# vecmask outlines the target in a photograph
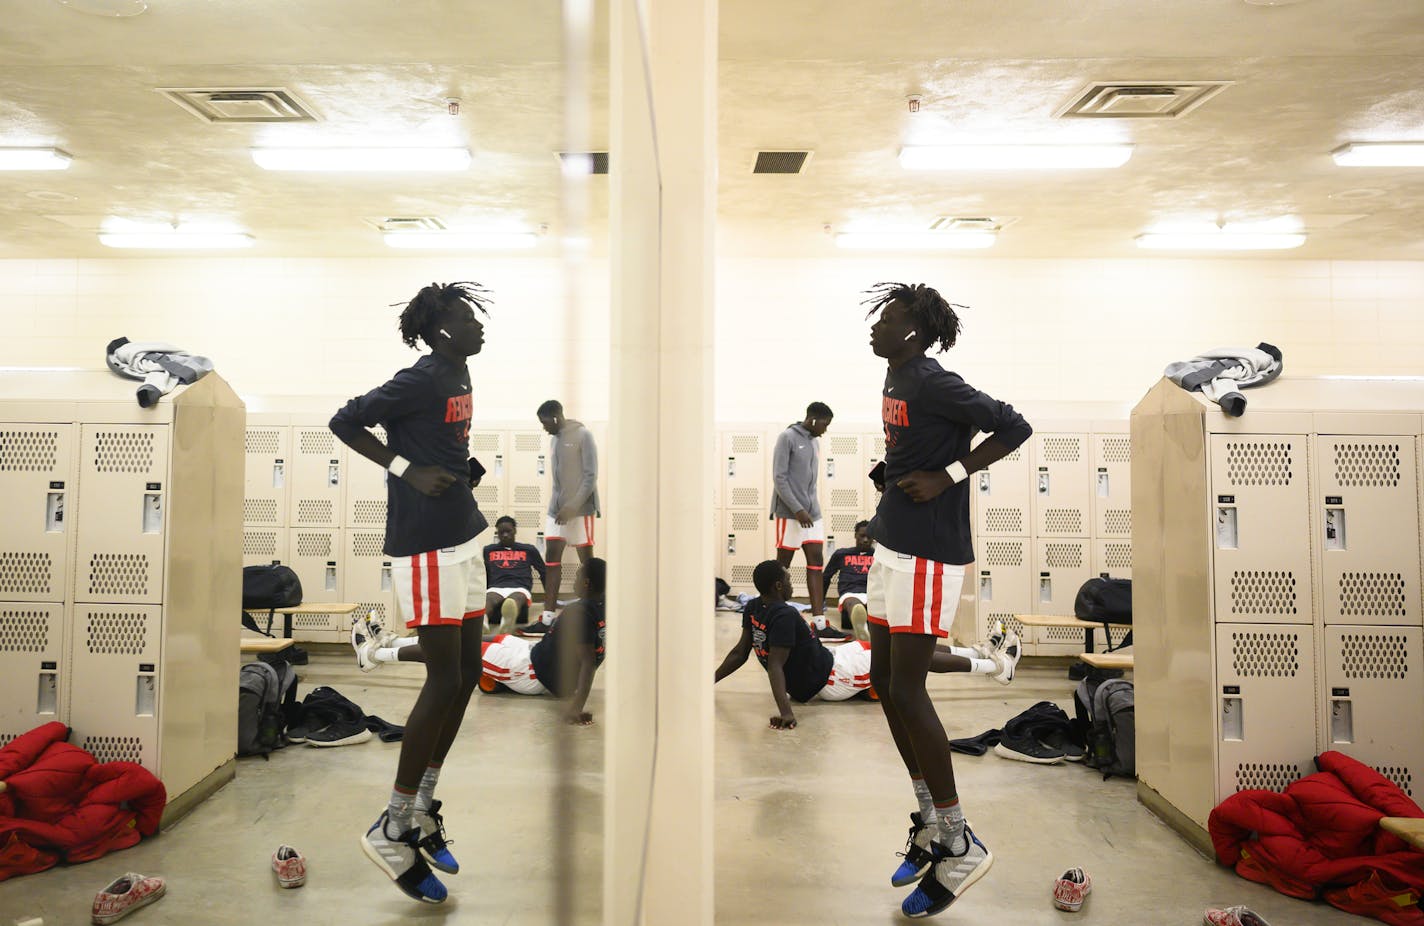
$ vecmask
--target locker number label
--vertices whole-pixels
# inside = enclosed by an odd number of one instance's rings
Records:
[[[1350,688],[1332,688],[1332,697],[1337,698],[1346,698],[1350,697]]]
[[[155,671],[156,666],[152,663],[141,663],[139,666],[139,672],[144,673],[151,673]]]
[[[1234,495],[1218,495],[1218,504],[1235,504],[1236,502]]]
[[[161,491],[161,483],[154,482],[146,483],[146,491]]]
[[[1325,503],[1327,505],[1343,506],[1343,496],[1326,496]]]
[[[1227,686],[1223,686],[1223,694],[1230,695],[1240,695],[1240,686],[1234,685],[1229,685]]]
[[[41,671],[52,671],[57,670],[57,661],[42,661],[41,666]]]
[[[51,481],[49,484],[49,488],[52,490],[60,490],[64,489],[65,485],[64,481]]]

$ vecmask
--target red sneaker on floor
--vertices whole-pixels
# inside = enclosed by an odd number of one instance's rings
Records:
[[[1323,898],[1333,906],[1348,912],[1377,919],[1390,926],[1421,926],[1424,922],[1424,909],[1420,908],[1421,896],[1418,892],[1405,887],[1390,887],[1376,871],[1367,879],[1344,888],[1327,890]]]
[[[98,926],[115,922],[137,909],[158,900],[166,893],[166,884],[161,877],[146,877],[140,874],[130,872],[119,877],[96,894],[92,909],[92,922]]]
[[[1264,919],[1243,905],[1237,905],[1226,908],[1219,908],[1207,909],[1204,914],[1204,926],[1270,926]]]
[[[283,888],[295,888],[303,885],[306,877],[306,869],[304,856],[296,849],[287,845],[280,845],[272,856],[272,869],[276,874],[279,884]]]
[[[1080,868],[1068,869],[1056,882],[1053,895],[1054,905],[1059,909],[1072,912],[1080,910],[1085,899],[1092,890],[1091,878]]]

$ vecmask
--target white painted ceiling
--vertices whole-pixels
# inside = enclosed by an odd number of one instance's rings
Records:
[[[1235,0],[867,0],[724,0],[721,6],[720,129],[720,237],[723,253],[798,256],[835,254],[823,226],[921,230],[942,215],[1013,217],[988,257],[1138,257],[1132,238],[1158,220],[1247,220],[1303,215],[1311,238],[1292,258],[1424,259],[1424,169],[1348,169],[1335,166],[1328,152],[1346,141],[1424,140],[1424,3],[1419,0],[1307,0],[1266,7]],[[0,174],[0,257],[117,256],[97,243],[96,226],[104,215],[165,221],[224,220],[255,235],[251,256],[393,256],[366,217],[434,214],[449,224],[557,226],[562,75],[557,1],[537,0],[151,0],[148,13],[125,20],[83,15],[50,0],[0,0],[0,145],[56,145],[75,156],[69,171]],[[1137,145],[1133,158],[1118,170],[933,174],[902,171],[895,157],[902,144],[967,142],[1124,141]],[[475,164],[461,174],[363,176],[265,172],[253,164],[247,150],[254,145],[362,143],[469,146]],[[1052,114],[1085,84],[1098,81],[1225,80],[1233,85],[1199,108],[1176,120],[1068,120]],[[321,122],[282,126],[205,124],[156,92],[156,87],[290,87],[314,106]],[[755,150],[788,148],[815,152],[801,176],[753,176],[749,170]],[[594,148],[606,148],[606,68],[599,67],[591,91]],[[606,221],[606,178],[593,179],[592,218],[599,228]],[[461,98],[461,114],[448,116],[443,98]],[[905,97],[921,94],[921,112],[908,113]],[[554,253],[553,234],[534,253]]]

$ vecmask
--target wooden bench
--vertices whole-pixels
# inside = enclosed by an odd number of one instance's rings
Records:
[[[1401,838],[1417,850],[1424,851],[1424,818],[1383,817],[1380,821],[1381,828]]]
[[[1094,649],[1094,631],[1104,629],[1105,622],[1083,620],[1074,616],[1062,615],[1014,614],[1014,618],[1027,627],[1049,627],[1082,629],[1085,635],[1084,651],[1091,654]],[[1107,622],[1107,626],[1123,628],[1131,628],[1130,624]]]
[[[1099,653],[1085,652],[1078,657],[1084,663],[1095,668],[1132,670],[1134,666],[1134,658],[1132,654],[1120,653]]]
[[[328,614],[333,615],[349,615],[358,609],[361,605],[353,603],[311,602],[288,607],[269,609],[267,617],[267,632],[270,633],[274,615],[281,615],[283,619],[283,637],[290,639],[292,635],[292,615]]]
[[[268,654],[281,652],[293,646],[293,642],[290,638],[242,637],[240,641],[240,652],[244,654]]]

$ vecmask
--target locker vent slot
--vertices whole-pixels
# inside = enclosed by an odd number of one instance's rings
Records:
[[[275,455],[279,452],[280,444],[280,436],[278,431],[274,429],[248,429],[245,434],[245,453],[250,454],[261,454],[265,456]]]
[[[760,489],[756,487],[743,487],[732,487],[730,504],[735,507],[761,507]]]
[[[1023,451],[1022,446],[1016,448],[1008,454],[1001,458],[1002,461],[1017,462],[1023,460]]]
[[[328,524],[332,523],[333,507],[332,499],[300,499],[297,504],[295,525]]]
[[[522,453],[538,453],[543,447],[543,440],[541,434],[524,432],[515,434],[515,452]]]
[[[125,761],[142,764],[143,760],[143,744],[140,737],[101,736],[86,736],[81,747],[92,754],[99,763],[114,761]]]
[[[845,489],[839,488],[831,490],[830,499],[830,506],[838,508],[860,508],[860,493],[858,489]]]
[[[1024,544],[1020,542],[996,541],[986,541],[985,546],[985,563],[990,566],[1022,566],[1024,561]]]
[[[366,558],[378,558],[383,556],[384,533],[364,532],[354,532],[350,535],[352,556]]]
[[[763,523],[760,512],[740,511],[733,511],[731,515],[731,530],[738,531],[758,530]]]
[[[1045,543],[1045,563],[1050,568],[1081,568],[1084,564],[1084,545],[1080,543]]]
[[[300,557],[330,560],[332,556],[332,538],[330,533],[297,532],[297,542],[296,555]]]
[[[1042,448],[1044,454],[1043,459],[1047,462],[1061,462],[1065,463],[1078,462],[1081,456],[1081,440],[1077,438],[1051,438],[1043,438]]]
[[[472,433],[470,441],[471,449],[476,452],[495,453],[500,452],[502,445],[502,435],[498,433]]]
[[[298,629],[313,630],[332,630],[332,616],[320,614],[293,615],[294,620],[293,624],[294,632]]]
[[[1103,509],[1103,533],[1109,535],[1131,535],[1131,509]]]
[[[515,510],[512,514],[520,528],[520,533],[529,532],[531,538],[534,532],[542,531],[545,525],[545,514],[541,511]]]
[[[1232,668],[1235,675],[1240,678],[1263,677],[1295,677],[1301,669],[1300,659],[1299,634],[1295,632],[1244,631],[1231,633]]]
[[[1293,573],[1289,571],[1234,571],[1231,577],[1231,610],[1233,614],[1251,615],[1297,614],[1297,583]]]
[[[383,524],[386,519],[386,502],[382,500],[356,500],[353,504],[353,522],[357,524]],[[477,488],[476,493],[477,500],[479,491]]]
[[[732,437],[731,454],[752,454],[759,453],[761,449],[761,436],[752,434],[739,434]]]
[[[1044,510],[1044,524],[1046,532],[1060,534],[1083,534],[1082,510],[1074,508],[1052,508]]]
[[[275,557],[277,546],[277,532],[264,530],[244,530],[243,553],[245,557],[257,556],[266,557]]]
[[[0,747],[4,747],[18,738],[21,734],[19,733],[6,733],[0,732]]]
[[[1022,640],[1030,638],[1030,634],[1023,624],[1011,613],[1002,613],[992,612],[987,615],[987,621],[984,633],[986,638],[992,633],[996,622],[1001,622],[1006,631],[1016,633]]]
[[[1000,508],[990,507],[985,509],[985,520],[986,530],[996,533],[1023,533],[1023,511],[1019,508]]]
[[[1288,785],[1302,777],[1301,768],[1293,763],[1240,763],[1236,773],[1236,791],[1261,789],[1280,792],[1284,790]]]
[[[538,505],[542,499],[541,487],[537,485],[515,485],[513,493],[513,500],[515,504],[524,505]]]
[[[830,440],[830,449],[832,454],[837,455],[859,454],[859,437],[842,435],[840,436],[832,436]]]
[[[1346,572],[1341,575],[1339,582],[1340,612],[1341,616],[1405,616],[1407,612],[1406,584],[1403,575],[1398,573]]]
[[[48,633],[50,622],[48,611],[31,610],[8,610],[0,610],[0,652],[44,653],[49,645]]]
[[[303,455],[317,455],[329,458],[335,451],[334,435],[328,431],[304,430],[300,432],[299,453]]]
[[[390,630],[394,629],[388,620],[388,609],[385,602],[360,602],[358,608],[353,617],[358,615],[363,616],[374,614],[373,621],[383,629]]]
[[[1342,635],[1340,659],[1344,677],[1351,679],[1405,679],[1409,670],[1409,649],[1406,635],[1383,632],[1370,633],[1348,633]]]
[[[89,612],[86,629],[86,644],[89,654],[130,655],[141,655],[145,652],[147,641],[147,617],[146,613],[133,611],[101,612]]]
[[[755,565],[733,564],[731,568],[731,575],[728,582],[733,586],[744,587],[753,585],[753,574]]]
[[[1102,452],[1104,462],[1125,464],[1131,462],[1130,445],[1130,438],[1102,438]]]
[[[1132,566],[1132,546],[1128,543],[1106,543],[1104,547],[1104,564],[1110,572],[1116,570],[1130,570]]]
[[[1074,628],[1056,627],[1040,628],[1044,633],[1043,641],[1051,643],[1064,643],[1081,644],[1084,640],[1083,630]]]
[[[50,594],[53,577],[53,564],[49,554],[33,552],[0,552],[0,594]]]
[[[1281,486],[1290,485],[1292,480],[1292,443],[1266,443],[1252,442],[1242,443],[1228,442],[1227,447],[1227,475],[1229,483],[1235,486]]]
[[[264,498],[250,498],[244,500],[243,506],[244,512],[244,521],[248,523],[265,524],[278,524],[278,507],[276,499]]]
[[[57,464],[58,432],[22,430],[18,431],[0,431],[0,471],[21,472],[52,472]]]
[[[94,466],[98,472],[149,473],[154,463],[154,435],[149,431],[102,432],[96,434]]]
[[[1397,487],[1401,478],[1400,444],[1338,444],[1333,445],[1334,455],[1335,479],[1340,487]]]
[[[853,532],[857,523],[861,520],[860,515],[855,513],[830,513],[830,527],[832,531],[836,533]]]
[[[387,433],[383,425],[376,424],[370,429],[377,439],[384,444],[388,444]]]
[[[1111,646],[1115,648],[1121,646],[1123,642],[1131,631],[1131,628],[1108,627],[1108,634]]]
[[[472,491],[477,504],[484,510],[491,510],[499,506],[499,490],[497,486],[477,486]],[[381,507],[381,522],[385,517],[385,502],[378,503]],[[360,522],[364,523],[376,523],[374,522]]]
[[[1413,798],[1412,785],[1412,773],[1408,767],[1401,767],[1383,766],[1385,767],[1374,767],[1377,772],[1400,788],[1407,795]]]
[[[89,594],[99,595],[110,594],[128,596],[148,594],[149,559],[145,554],[112,554],[98,553],[91,556]]]

